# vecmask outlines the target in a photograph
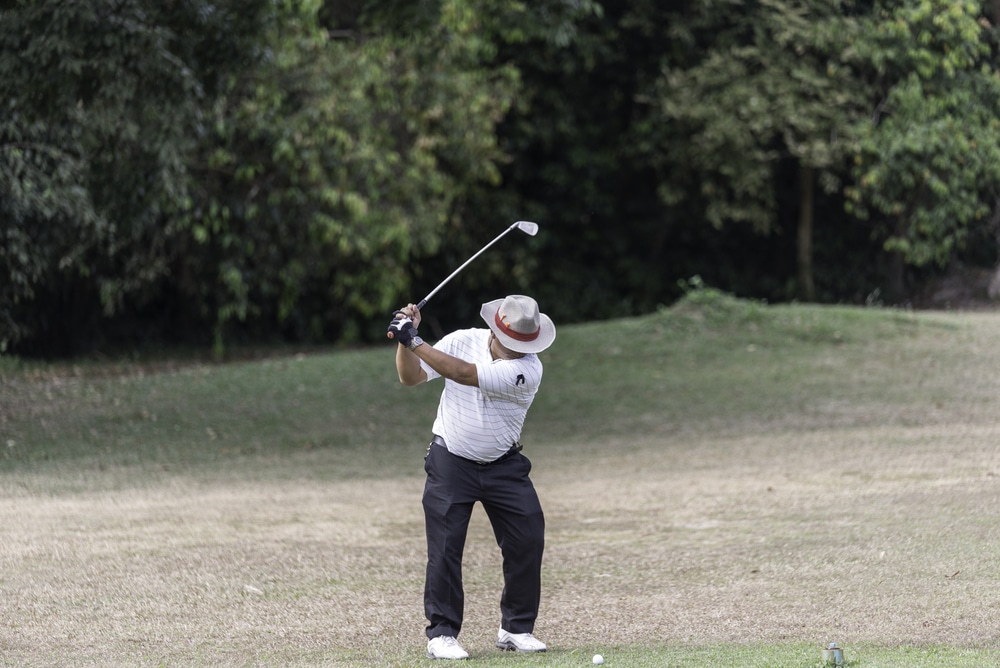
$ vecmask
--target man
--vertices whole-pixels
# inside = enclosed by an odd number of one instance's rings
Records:
[[[410,387],[442,376],[445,380],[425,461],[426,481],[423,497],[428,553],[424,600],[427,619],[428,659],[466,659],[469,655],[457,641],[463,619],[462,556],[472,509],[477,500],[483,504],[502,553],[504,584],[501,600],[501,624],[496,645],[501,649],[528,652],[544,652],[547,646],[532,635],[539,607],[544,529],[544,515],[529,475],[532,463],[521,453],[520,436],[525,417],[541,381],[542,365],[536,354],[550,347],[556,336],[554,325],[531,297],[515,295],[483,304],[480,314],[490,329],[465,329],[448,334],[432,348],[419,337],[420,312],[413,303],[398,311],[388,330],[398,343],[395,364],[401,383]]]

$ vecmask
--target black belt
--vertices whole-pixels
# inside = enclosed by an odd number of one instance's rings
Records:
[[[449,453],[470,462],[483,466],[495,464],[500,462],[520,452],[524,448],[519,442],[515,442],[509,450],[496,459],[488,462],[482,462],[455,455],[449,451]],[[447,446],[443,438],[437,435],[433,435],[432,444],[447,448]]]

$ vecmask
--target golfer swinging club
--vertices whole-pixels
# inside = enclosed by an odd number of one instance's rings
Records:
[[[547,646],[532,635],[539,607],[544,530],[543,512],[529,474],[532,467],[519,442],[523,423],[541,380],[543,367],[536,354],[548,348],[557,336],[553,323],[530,297],[513,295],[483,304],[480,314],[490,329],[464,329],[449,334],[432,347],[419,338],[420,312],[413,303],[398,311],[388,329],[398,343],[395,360],[400,382],[409,387],[443,376],[445,380],[424,465],[427,475],[423,498],[428,554],[424,595],[428,659],[466,659],[469,655],[457,641],[463,622],[462,556],[473,505],[482,502],[502,553],[504,584],[501,600],[501,623],[496,644],[501,649],[528,652],[544,652]]]

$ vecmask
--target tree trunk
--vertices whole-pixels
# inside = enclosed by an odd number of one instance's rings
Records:
[[[887,277],[888,285],[887,296],[892,303],[898,303],[903,299],[905,292],[905,278],[906,264],[904,254],[898,251],[892,251],[890,256],[888,269],[889,273]],[[906,225],[904,217],[901,215],[895,219],[895,233],[898,238],[904,238],[906,234]]]
[[[995,237],[997,257],[998,259],[992,279],[988,287],[988,295],[991,300],[1000,301],[1000,198],[995,203],[991,222],[992,224]],[[1000,0],[994,3],[994,7],[1000,4]]]
[[[797,291],[799,300],[809,302],[815,301],[815,289],[813,273],[813,240],[815,185],[815,170],[811,167],[802,165],[800,169],[800,205],[797,236]]]

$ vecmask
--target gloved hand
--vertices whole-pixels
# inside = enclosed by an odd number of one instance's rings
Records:
[[[387,330],[388,337],[394,339],[405,347],[409,347],[414,337],[418,336],[418,330],[413,324],[412,319],[404,315],[400,312],[396,312],[394,321],[392,320]]]

